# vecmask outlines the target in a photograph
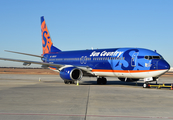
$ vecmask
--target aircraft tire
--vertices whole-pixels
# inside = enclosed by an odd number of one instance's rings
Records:
[[[97,83],[99,86],[102,82],[102,79],[100,78],[97,79]]]
[[[66,84],[69,84],[70,82],[71,81],[64,80],[65,85]]]
[[[74,81],[70,81],[69,80],[70,84],[75,84]]]
[[[101,85],[102,84],[106,84],[107,83],[107,79],[103,77],[104,78],[98,78],[97,80],[97,84]]]
[[[107,83],[107,79],[106,78],[102,78],[102,84],[106,85],[105,84]]]

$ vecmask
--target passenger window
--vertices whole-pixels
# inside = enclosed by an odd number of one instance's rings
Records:
[[[145,56],[144,58],[148,60],[149,60],[149,56]]]
[[[154,59],[161,59],[161,57],[159,56],[145,56],[144,58],[149,60]]]

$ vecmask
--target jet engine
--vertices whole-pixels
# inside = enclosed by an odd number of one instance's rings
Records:
[[[77,80],[81,80],[82,76],[83,78],[83,73],[82,72],[79,68],[73,67],[66,67],[68,68],[63,68],[60,72],[60,77],[64,80],[72,80],[76,81]]]

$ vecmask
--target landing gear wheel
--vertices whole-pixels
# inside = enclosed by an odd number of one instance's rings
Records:
[[[75,84],[74,81],[70,81],[69,80],[70,84]]]
[[[107,79],[106,78],[102,78],[102,84],[106,84],[107,83]]]
[[[100,84],[98,85],[102,84],[102,79],[100,78],[97,79],[97,84]]]
[[[98,78],[97,80],[97,84],[101,85],[102,84],[106,84],[107,83],[107,79],[103,77],[102,78]]]
[[[64,80],[64,83],[67,84],[75,84],[74,81]]]
[[[70,82],[71,81],[64,80],[65,85],[66,84],[69,84]]]

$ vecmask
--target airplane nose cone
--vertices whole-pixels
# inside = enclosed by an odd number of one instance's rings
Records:
[[[158,69],[168,69],[169,70],[170,69],[170,65],[164,60],[160,60],[158,63]]]

